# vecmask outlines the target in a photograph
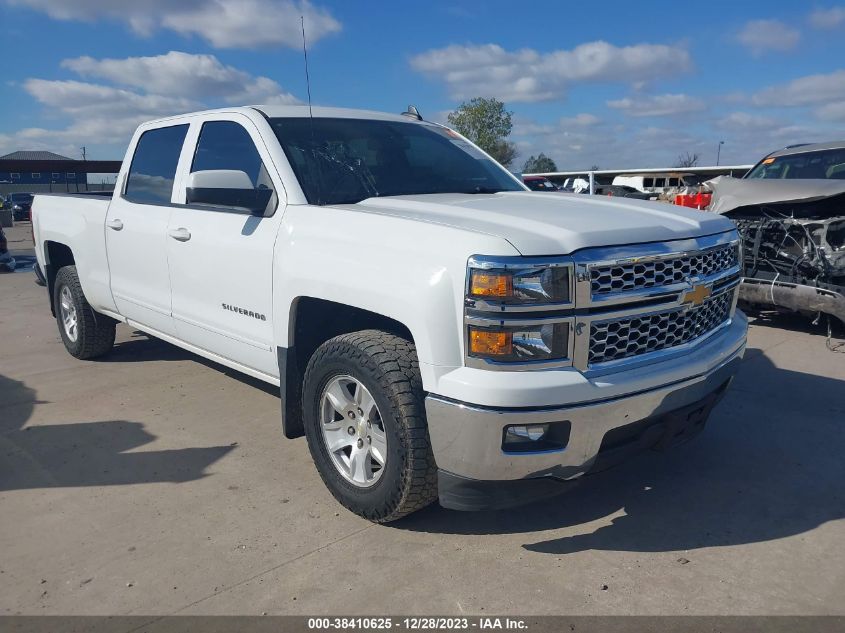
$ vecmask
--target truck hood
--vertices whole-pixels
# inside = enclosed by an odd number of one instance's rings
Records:
[[[336,206],[348,210],[403,218],[416,221],[440,224],[500,237],[510,242],[521,254],[526,256],[568,254],[584,248],[683,239],[724,232],[734,228],[733,223],[722,217],[669,204],[601,196],[544,192],[502,192],[494,194],[439,194],[369,198],[356,204]]]
[[[719,214],[754,211],[761,214],[761,209],[767,209],[790,215],[842,215],[845,208],[845,183],[841,180],[811,179],[738,179],[721,176],[706,182],[713,192],[710,210]]]

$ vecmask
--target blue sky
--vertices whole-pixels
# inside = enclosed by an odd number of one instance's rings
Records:
[[[723,140],[721,163],[751,163],[764,153],[793,142],[845,139],[845,2],[715,1],[707,3],[631,2],[396,2],[311,0],[137,0],[129,4],[105,0],[0,0],[3,96],[0,100],[0,153],[22,149],[47,149],[75,157],[84,144],[90,158],[121,158],[134,126],[149,118],[220,105],[270,102],[293,103],[306,99],[298,16],[305,15],[314,103],[396,112],[414,103],[426,118],[441,121],[460,101],[476,96],[498,96],[514,114],[514,135],[520,154],[514,166],[542,150],[563,169],[663,166],[673,164],[681,153],[698,153],[703,164],[714,164],[718,141]]]

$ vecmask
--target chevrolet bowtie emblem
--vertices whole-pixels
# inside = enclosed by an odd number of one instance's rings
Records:
[[[712,292],[711,288],[705,285],[699,285],[694,287],[685,294],[682,302],[685,304],[690,304],[694,306],[700,306],[705,300],[711,296]]]

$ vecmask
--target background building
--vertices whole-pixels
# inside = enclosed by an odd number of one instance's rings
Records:
[[[15,192],[78,192],[113,188],[113,184],[107,185],[102,183],[102,175],[115,174],[120,170],[120,161],[81,160],[72,159],[49,151],[17,151],[0,157],[0,195]],[[88,182],[90,174],[100,175],[100,179],[92,185]]]
[[[78,170],[77,165],[79,161],[48,151],[17,151],[0,157],[2,161],[15,161],[20,163],[18,171],[0,170],[0,183],[22,185],[37,184],[41,185],[73,183],[74,187],[78,183],[87,183],[87,172]],[[66,168],[47,171],[41,170],[40,166],[36,169],[35,162],[50,161],[57,163],[56,168],[62,166]],[[61,165],[64,161],[68,165]]]

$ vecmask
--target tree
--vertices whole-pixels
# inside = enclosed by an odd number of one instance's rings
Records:
[[[590,171],[597,171],[601,169],[599,165],[597,164],[593,164],[590,168],[589,172]]]
[[[557,166],[553,160],[542,153],[537,156],[530,156],[523,166],[523,173],[544,173],[557,171]]]
[[[449,113],[447,119],[449,124],[489,154],[504,166],[509,166],[518,154],[515,145],[506,139],[512,131],[512,113],[506,110],[504,103],[494,98],[477,97],[463,103],[453,112]]]
[[[699,160],[699,155],[696,153],[691,154],[688,152],[684,155],[679,155],[675,166],[683,168],[686,167],[693,167],[697,165]]]
[[[488,152],[493,158],[503,166],[508,167],[511,165],[518,155],[518,151],[514,143],[504,140],[498,142],[494,145],[493,150]]]

